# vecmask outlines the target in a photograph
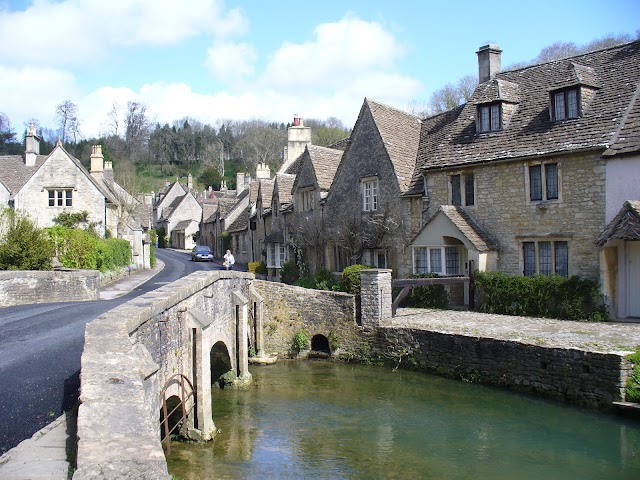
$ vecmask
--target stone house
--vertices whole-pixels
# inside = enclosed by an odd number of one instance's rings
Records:
[[[95,224],[97,233],[103,237],[108,233],[129,240],[132,246],[132,261],[141,268],[149,268],[149,252],[147,231],[150,221],[144,218],[145,210],[137,199],[114,181],[111,162],[104,162],[100,144],[93,147],[91,158],[91,172],[87,171],[79,161],[67,152],[59,141],[49,155],[40,155],[40,140],[31,124],[25,138],[26,147],[24,156],[18,155],[0,156],[0,199],[5,207],[24,212],[42,229],[56,225],[53,220],[62,212],[76,213],[87,212],[89,222]]]
[[[183,185],[178,181],[166,185],[156,196],[153,206],[154,225],[156,229],[162,228],[171,247],[182,249],[192,249],[196,244],[196,239],[200,232],[200,223],[202,219],[202,207],[196,198],[196,194],[193,188],[193,181],[190,173],[187,178],[187,186]]]
[[[333,182],[343,151],[339,149],[308,145],[300,158],[300,165],[292,187],[293,212],[288,217],[288,229],[294,242],[297,246],[305,264],[311,275],[320,269],[325,268],[326,236],[325,214],[324,209],[327,196]]]
[[[469,102],[448,112],[424,120],[416,165],[424,175],[408,194],[423,196],[423,209],[419,217],[425,224],[408,249],[412,273],[435,272],[446,275],[464,274],[467,260],[475,260],[475,268],[523,275],[542,274],[576,275],[601,281],[600,272],[609,272],[605,292],[617,307],[617,315],[629,315],[620,303],[629,304],[631,291],[640,292],[640,281],[627,273],[621,258],[631,258],[638,263],[637,237],[603,233],[609,221],[611,233],[628,211],[634,217],[634,203],[622,203],[640,198],[640,173],[638,151],[638,89],[640,85],[640,41],[552,62],[500,72],[501,50],[495,45],[482,46],[478,52],[479,84]],[[626,278],[625,294],[616,288],[622,277]],[[605,248],[601,256],[595,241]]]
[[[354,263],[362,263],[381,268],[392,268],[395,276],[409,273],[400,259],[409,243],[418,230],[418,215],[412,215],[420,211],[422,199],[418,196],[403,196],[412,186],[420,137],[421,121],[418,117],[366,98],[365,99],[327,196],[324,210],[327,240],[325,257],[327,269],[337,272]]]
[[[262,217],[264,232],[263,248],[266,253],[266,263],[270,278],[278,279],[280,275],[280,270],[286,261],[295,259],[294,245],[288,231],[286,218],[292,206],[291,190],[296,176],[288,173],[277,173],[273,181],[273,188],[271,198],[270,207],[264,211]]]

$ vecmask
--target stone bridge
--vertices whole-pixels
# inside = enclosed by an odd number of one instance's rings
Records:
[[[237,383],[249,382],[248,360],[249,342],[259,354],[262,350],[261,324],[262,299],[250,284],[254,275],[242,272],[215,271],[194,273],[178,281],[153,291],[103,314],[87,326],[81,366],[81,402],[78,413],[78,467],[73,479],[106,478],[114,479],[169,478],[158,426],[161,421],[163,402],[174,406],[183,396],[181,383],[187,385],[186,393],[190,394],[192,384],[195,395],[186,401],[186,407],[193,410],[183,430],[206,440],[216,431],[211,411],[211,386],[221,374],[232,371],[231,378]]]

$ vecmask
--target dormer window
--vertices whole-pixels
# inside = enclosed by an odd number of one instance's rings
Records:
[[[502,113],[501,102],[495,102],[493,103],[479,105],[477,108],[477,118],[476,127],[478,132],[482,133],[501,130],[502,126],[502,120],[501,122]]]
[[[575,87],[557,91],[551,92],[551,117],[553,121],[560,121],[580,117],[579,98],[579,89]]]

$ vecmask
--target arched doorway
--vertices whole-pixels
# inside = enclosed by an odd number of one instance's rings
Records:
[[[220,385],[219,378],[232,369],[232,366],[229,352],[224,342],[220,341],[214,344],[210,352],[211,385]]]
[[[311,354],[322,357],[326,356],[330,356],[331,352],[329,342],[326,336],[321,334],[317,334],[312,337],[311,344]]]

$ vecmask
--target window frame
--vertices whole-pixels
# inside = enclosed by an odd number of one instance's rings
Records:
[[[49,188],[47,190],[48,206],[55,208],[64,208],[73,206],[73,188]]]
[[[463,255],[462,245],[425,245],[423,246],[414,246],[412,249],[412,270],[414,274],[418,274],[435,273],[441,276],[461,276]],[[453,260],[457,266],[457,272],[453,274],[453,268],[450,269]],[[437,269],[434,270],[434,261],[437,257]],[[426,260],[426,264],[420,265],[424,260]]]
[[[300,211],[305,212],[313,211],[314,207],[314,194],[315,190],[310,188],[306,189],[300,190],[300,196],[301,206]]]
[[[485,103],[477,105],[476,114],[476,131],[481,134],[501,131],[503,128],[503,106],[501,101],[494,101],[496,102]]]
[[[388,258],[386,249],[382,248],[368,248],[363,250],[362,259],[362,263],[366,265],[370,265],[376,268],[380,268],[384,269],[388,268]],[[381,255],[384,259],[383,262],[385,264],[381,266],[379,261]]]
[[[565,277],[569,277],[571,273],[570,248],[570,241],[565,238],[559,237],[557,238],[528,238],[520,240],[520,258],[521,266],[520,270],[523,276],[531,276],[536,274],[547,275],[557,274]]]
[[[377,177],[366,177],[361,179],[362,212],[374,212],[378,210],[379,206],[379,182]]]
[[[267,243],[267,261],[266,263],[268,268],[273,268],[277,269],[282,268],[282,264],[286,261],[286,246],[278,242]]]
[[[560,203],[562,200],[562,184],[561,165],[559,161],[554,160],[530,162],[525,164],[524,177],[525,175],[525,192],[527,205],[536,205],[550,203]],[[539,197],[533,198],[532,195],[539,189],[540,193]],[[532,174],[539,169],[539,174],[536,174],[537,180],[534,181]],[[550,184],[549,179],[554,177],[554,184]]]
[[[550,117],[552,122],[560,122],[568,120],[580,118],[582,116],[581,99],[581,90],[579,86],[573,86],[551,91],[549,99]],[[559,116],[559,99],[562,99],[562,116]],[[575,114],[569,114],[574,108],[575,110]],[[574,94],[574,98],[570,100],[571,94]]]
[[[449,175],[449,205],[471,207],[476,205],[476,180],[474,172],[457,172]],[[460,204],[455,203],[456,197],[455,199],[454,180],[456,177],[458,180],[458,194],[460,198]],[[469,192],[469,186],[471,186],[471,192]],[[468,182],[470,178],[472,182]]]

